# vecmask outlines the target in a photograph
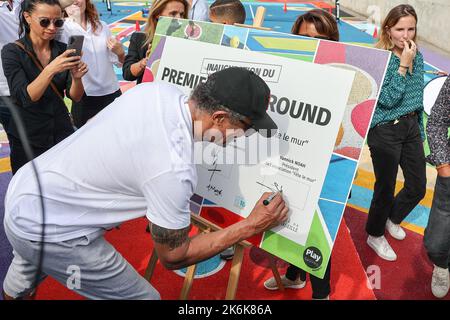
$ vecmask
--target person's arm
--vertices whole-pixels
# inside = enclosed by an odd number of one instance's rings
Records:
[[[177,230],[169,229],[150,223],[150,229],[157,255],[163,265],[169,269],[179,269],[205,260],[219,253],[225,249],[235,244],[252,236],[279,225],[287,219],[288,208],[285,203],[280,194],[275,197],[268,206],[264,206],[262,202],[271,194],[266,192],[259,200],[255,206],[249,217],[226,228],[213,232],[200,234],[191,238],[188,235],[190,228],[188,227]]]
[[[277,196],[267,207],[261,203],[271,193],[265,193],[257,203],[250,215],[246,219],[239,222],[222,230],[189,238],[189,230],[191,213],[189,203],[195,187],[191,181],[191,176],[188,170],[183,173],[174,173],[171,169],[158,175],[143,183],[141,188],[147,202],[147,217],[150,222],[150,230],[154,243],[154,247],[163,265],[170,269],[176,269],[199,262],[216,254],[228,247],[240,241],[273,227],[286,219],[288,210],[281,196]],[[137,168],[141,168],[139,172],[145,172],[145,165],[149,165],[148,159],[138,160],[133,164]]]
[[[450,142],[448,136],[448,130],[450,126],[450,77],[445,82],[432,109],[427,122],[427,134],[429,147],[431,152],[428,158],[436,167],[440,176],[449,177],[450,175]]]
[[[415,84],[417,80],[418,87],[420,88],[416,94],[420,97],[420,101],[422,102],[421,107],[418,111],[418,122],[422,141],[423,143],[426,139],[424,115],[423,102],[423,97],[425,85],[423,80],[424,68],[424,63],[422,54],[418,51],[415,59],[416,63],[414,73],[413,75]]]
[[[80,57],[69,57],[68,55],[76,50],[67,50],[52,61],[46,66],[35,80],[30,83],[27,87],[27,91],[30,98],[34,102],[40,100],[42,96],[50,84],[53,78],[56,74],[69,69],[76,67],[80,62]]]
[[[121,64],[123,64],[125,60],[125,52],[122,45],[120,41],[113,37],[110,37],[107,41],[107,45],[108,47],[111,51],[113,53],[117,56],[118,60]]]
[[[406,44],[404,49],[400,58],[400,62],[398,66],[395,61],[397,59],[393,56],[392,56],[388,65],[388,69],[381,90],[378,102],[380,104],[386,109],[390,109],[395,107],[400,101],[403,97],[405,92],[406,86],[406,74],[410,68],[413,62],[414,58],[416,54],[416,48],[414,43],[410,49]]]
[[[116,58],[120,64],[116,63],[116,61],[110,61],[113,63],[119,66],[121,68],[125,60],[125,51],[122,44],[120,40],[113,36],[107,24],[103,22],[101,24],[102,30],[105,30],[107,38],[107,42],[106,44],[108,48],[116,57]]]
[[[123,77],[125,80],[132,81],[136,80],[144,72],[146,63],[146,58],[141,56],[140,54],[142,46],[145,40],[145,33],[134,32],[131,37],[127,55],[125,57],[122,69],[123,73]]]
[[[21,50],[18,46],[13,43],[11,43],[4,46],[1,53],[2,64],[5,76],[7,80],[11,95],[23,108],[32,107],[36,104],[30,97],[27,90],[27,86],[29,85],[29,81],[21,60]]]
[[[78,65],[70,71],[72,80],[69,92],[70,96],[71,99],[76,102],[80,101],[84,93],[84,87],[81,78],[88,72],[88,68],[86,63],[80,61]]]

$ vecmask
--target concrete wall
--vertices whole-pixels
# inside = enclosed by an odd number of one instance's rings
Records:
[[[340,0],[340,4],[343,9],[347,8],[363,16],[381,19],[380,23],[383,21],[390,9],[400,4],[409,4],[414,7],[418,16],[418,35],[419,39],[430,43],[446,52],[450,53],[450,0]]]

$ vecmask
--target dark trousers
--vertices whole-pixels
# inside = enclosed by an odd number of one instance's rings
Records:
[[[450,261],[450,177],[444,177],[438,176],[436,182],[433,200],[428,223],[424,235],[424,244],[430,259],[436,266],[443,268],[448,268]]]
[[[9,141],[9,124],[12,118],[11,113],[8,107],[8,101],[12,106],[12,102],[9,96],[0,96],[0,123],[3,127],[7,135]]]
[[[74,125],[78,128],[82,127],[89,119],[93,117],[111,103],[118,97],[121,95],[120,89],[115,92],[111,94],[103,96],[86,96],[85,94],[79,102],[73,102],[71,111],[74,121]]]
[[[54,115],[54,125],[53,132],[48,134],[45,138],[41,137],[41,140],[48,141],[48,145],[39,146],[30,142],[33,154],[33,158],[37,157],[54,146],[55,145],[63,140],[74,132],[67,109],[63,109]],[[10,161],[13,175],[24,165],[30,160],[26,154],[22,142],[18,137],[12,135],[9,137],[10,145]],[[28,124],[24,121],[24,127]],[[33,137],[28,136],[31,141]]]
[[[386,222],[388,218],[395,224],[400,224],[426,194],[426,167],[424,151],[418,123],[417,115],[402,118],[395,125],[393,122],[377,126],[369,130],[367,142],[369,146],[376,180],[375,183],[373,196],[369,211],[366,230],[369,235],[377,237],[384,235]],[[398,194],[394,196],[397,173],[399,164],[402,169],[405,180],[403,189]]]
[[[24,165],[31,160],[27,156],[25,152],[23,145],[20,140],[12,136],[11,136],[9,141],[10,143],[10,158],[12,173],[13,175]],[[44,148],[32,147],[33,157],[37,157],[49,149],[50,148]]]
[[[330,258],[323,280],[310,274],[310,279],[313,293],[312,298],[315,299],[323,299],[327,297],[331,291],[330,283],[331,263],[331,258]],[[296,280],[299,276],[302,281],[306,281],[306,271],[303,270],[293,265],[289,265],[286,274],[286,278],[292,281]]]

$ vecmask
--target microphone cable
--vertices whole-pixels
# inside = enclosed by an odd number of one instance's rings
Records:
[[[43,191],[37,168],[34,160],[34,154],[32,149],[27,135],[26,130],[21,117],[19,113],[16,109],[17,107],[12,103],[11,98],[0,97],[4,102],[10,111],[11,113],[12,119],[16,125],[20,140],[23,146],[25,154],[28,160],[31,164],[32,169],[37,183],[40,201],[41,211],[42,224],[41,233],[41,238],[36,272],[34,281],[31,287],[36,291],[40,281],[42,271],[42,267],[45,251],[45,227],[46,223],[45,206],[43,196]]]

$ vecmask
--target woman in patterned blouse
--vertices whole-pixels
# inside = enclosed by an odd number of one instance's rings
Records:
[[[370,151],[376,180],[366,228],[368,235],[367,244],[382,258],[389,261],[395,261],[397,256],[384,236],[385,228],[396,240],[403,240],[406,235],[400,224],[425,195],[426,185],[425,157],[423,146],[424,135],[423,120],[423,56],[417,49],[415,42],[416,38],[417,15],[413,7],[409,5],[399,5],[391,10],[382,24],[380,39],[376,46],[381,49],[390,50],[392,54],[368,135],[368,144]],[[397,173],[399,164],[402,169],[405,180],[403,189],[394,196]]]

